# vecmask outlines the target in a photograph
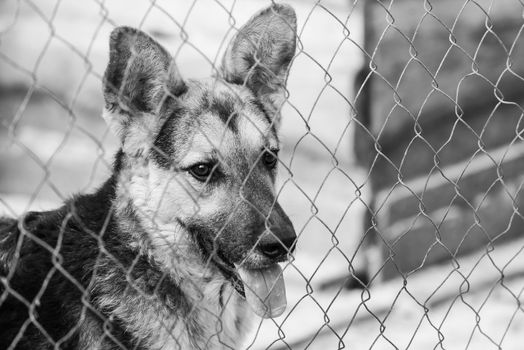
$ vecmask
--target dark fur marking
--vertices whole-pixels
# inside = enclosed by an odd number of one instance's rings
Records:
[[[95,283],[96,287],[90,295],[89,303],[96,308],[96,300],[100,295],[123,296],[129,285],[127,275],[131,278],[135,293],[157,295],[169,309],[175,310],[183,316],[191,307],[188,300],[177,285],[163,274],[158,266],[130,248],[130,235],[119,230],[113,218],[111,202],[115,195],[115,176],[112,176],[95,194],[78,196],[69,201],[62,207],[56,210],[42,213],[29,213],[24,217],[23,226],[24,230],[44,241],[52,248],[56,247],[59,236],[61,236],[61,245],[58,253],[61,259],[61,265],[83,289],[87,288],[90,282],[99,278],[110,279],[112,283]],[[56,342],[62,339],[78,323],[83,305],[82,298],[83,291],[71,282],[70,278],[56,270],[49,281],[36,309],[35,317],[45,328],[51,338]],[[30,303],[36,296],[54,265],[51,252],[25,234],[14,276],[9,282],[9,288],[14,290]],[[0,305],[0,349],[8,348],[28,316],[27,307],[7,290],[4,284],[0,284],[0,295],[7,291],[7,296]],[[91,316],[96,324],[109,323],[112,328],[112,335],[123,345],[138,349],[142,348],[117,320],[108,321],[112,310],[99,310],[106,320]],[[35,342],[44,341],[45,337],[34,325],[30,324],[16,349],[34,349]],[[8,228],[9,234],[16,238],[20,233],[15,221],[2,218],[2,228]],[[71,337],[62,342],[62,349],[76,349],[79,340],[78,333],[74,333]],[[9,236],[0,248],[2,252],[11,251],[17,242]],[[111,257],[105,254],[99,255],[99,241],[103,244],[106,251],[118,260],[120,266],[113,261]],[[120,348],[106,336],[104,348]],[[120,151],[115,162],[115,169],[123,165],[122,154]],[[109,225],[105,222],[109,214]],[[57,311],[63,317],[56,317]],[[0,274],[5,276],[4,268]]]
[[[8,218],[0,218],[0,275],[7,275],[9,272],[13,257],[15,253],[16,248],[16,244],[19,238],[19,233],[17,227],[18,222],[16,219]]]
[[[237,120],[238,114],[236,110],[236,106],[233,97],[227,96],[212,96],[209,108],[210,112],[218,116],[225,125],[235,133],[239,132],[238,131],[237,124]]]
[[[246,80],[243,76],[239,75],[234,75],[230,73],[224,73],[226,74],[225,79],[228,83],[241,86],[245,86],[246,82]]]
[[[270,113],[266,107],[261,101],[257,99],[253,99],[251,102],[256,108],[258,111],[262,113],[266,121],[274,128],[273,118],[270,117]],[[273,131],[276,135],[276,131],[274,130]]]
[[[175,124],[181,115],[185,113],[185,109],[176,104],[173,110],[163,124],[158,134],[155,139],[151,152],[152,159],[160,166],[165,169],[170,169],[173,165],[173,156],[175,152],[173,136],[176,135]]]
[[[175,97],[179,97],[187,93],[188,91],[188,86],[181,80],[180,80],[170,87],[170,91]]]
[[[220,288],[219,295],[219,302],[220,308],[223,308],[224,306],[224,299],[223,301],[224,295],[224,289],[225,285],[223,283]]]
[[[226,254],[218,249],[216,242],[213,238],[215,235],[207,227],[196,222],[186,223],[177,218],[177,222],[183,227],[187,229],[197,244],[203,257],[203,261],[211,261],[215,265],[225,278],[231,282],[234,287],[241,296],[245,297],[244,286],[236,272],[234,266],[225,256]]]
[[[214,95],[206,90],[199,97],[198,107],[193,111],[196,119],[202,114],[209,112],[215,115],[217,115],[224,124],[235,133],[237,132],[237,127],[236,122],[238,114],[238,107],[235,103],[234,96],[227,96],[226,94]]]
[[[121,345],[125,349],[142,350],[147,350],[144,343],[139,339],[131,335],[126,331],[125,322],[117,317],[112,317],[110,323],[106,323],[107,326],[104,329],[105,346],[111,346],[115,349],[122,349]],[[106,333],[107,332],[119,343],[115,343]]]

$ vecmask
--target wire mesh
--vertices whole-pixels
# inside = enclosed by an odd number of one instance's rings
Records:
[[[523,216],[521,209],[524,176],[522,31],[524,27],[524,4],[517,0],[288,1],[297,14],[296,45],[288,75],[277,69],[290,61],[281,58],[276,69],[265,60],[283,51],[292,20],[279,13],[286,21],[242,32],[242,27],[259,9],[274,5],[272,1],[199,0],[153,1],[96,0],[79,3],[57,0],[9,0],[0,2],[0,214],[0,349],[136,348],[359,349],[521,349],[523,324]],[[288,304],[282,316],[247,320],[248,279],[256,266],[268,278],[270,268],[252,263],[264,246],[264,260],[278,249],[293,249],[283,238],[290,230],[283,218],[289,216],[298,239],[295,250],[282,265]],[[121,78],[109,79],[106,68],[124,38],[109,50],[110,31],[123,25],[139,29],[160,43],[165,52],[134,31]],[[236,75],[244,63],[250,67],[245,75],[225,87],[216,81]],[[258,53],[227,65],[232,50],[245,53],[250,47]],[[231,44],[241,33],[250,39],[235,48]],[[275,190],[267,184],[275,181],[271,166],[278,164]]]

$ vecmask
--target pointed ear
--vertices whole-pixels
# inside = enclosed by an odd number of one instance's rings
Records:
[[[294,11],[290,6],[274,4],[253,16],[237,33],[229,45],[222,62],[222,73],[225,80],[232,83],[242,84],[250,88],[261,101],[270,107],[273,112],[278,112],[285,98],[285,86],[289,67],[295,53],[296,45],[296,16]]]
[[[110,126],[123,140],[125,136],[126,129],[144,114],[156,114],[167,96],[177,96],[185,92],[187,88],[174,65],[171,57],[165,49],[153,39],[141,31],[130,27],[119,27],[111,32],[109,61],[104,77],[105,116]]]

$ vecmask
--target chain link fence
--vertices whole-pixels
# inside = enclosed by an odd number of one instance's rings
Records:
[[[275,194],[294,225],[299,240],[291,261],[283,265],[288,307],[281,317],[257,320],[240,348],[254,349],[520,349],[523,339],[524,246],[522,205],[524,173],[523,118],[524,66],[523,53],[524,3],[518,0],[438,1],[395,0],[387,1],[299,0],[289,2],[298,15],[297,48],[288,77],[286,99],[281,109],[279,170]],[[0,0],[0,214],[11,217],[27,217],[28,212],[55,209],[77,192],[92,193],[113,173],[113,160],[120,144],[101,117],[104,105],[103,77],[109,58],[109,34],[117,26],[126,25],[143,30],[162,44],[173,57],[183,78],[202,79],[217,74],[229,41],[256,11],[273,3],[268,0],[186,0],[182,1],[126,0],[59,1]],[[51,266],[33,299],[26,300],[10,279],[8,258],[20,259],[20,243],[13,254],[0,253],[0,315],[6,328],[9,303],[14,297],[27,307],[27,319],[5,348],[29,348],[22,337],[33,326],[49,341],[40,348],[67,348],[84,321],[73,324],[61,339],[54,339],[38,315],[41,299],[55,276],[69,279],[85,309],[100,316],[105,326],[116,321],[90,300],[90,289],[70,276],[59,247],[50,246],[25,229],[21,236],[49,252]],[[5,226],[0,233],[0,250],[13,243]],[[135,260],[122,283],[132,286],[138,264]],[[164,275],[147,277],[156,294],[164,281]],[[178,328],[159,322],[159,334],[176,333]],[[104,336],[116,340],[118,331],[104,327]],[[73,211],[61,219],[64,228],[74,217]],[[102,239],[95,252],[106,253]],[[120,282],[106,280],[99,288]],[[212,342],[194,348],[213,348]],[[116,342],[121,348],[139,348]],[[97,238],[97,232],[83,232]]]

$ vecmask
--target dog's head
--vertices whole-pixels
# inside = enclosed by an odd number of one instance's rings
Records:
[[[296,40],[296,19],[293,9],[284,5],[274,5],[257,14],[237,32],[226,50],[218,76],[204,81],[184,80],[169,53],[154,40],[139,30],[123,27],[113,30],[110,41],[110,60],[104,78],[105,117],[112,129],[121,139],[123,156],[119,190],[128,200],[140,225],[147,233],[153,256],[169,266],[181,265],[180,259],[192,259],[195,254],[214,267],[218,267],[237,287],[258,314],[265,317],[281,314],[285,301],[281,271],[277,263],[286,260],[295,247],[296,235],[289,219],[277,201],[274,185],[278,161],[279,141],[277,135],[281,108],[285,98],[285,84],[289,67],[295,52]],[[191,260],[186,260],[182,263],[189,267]]]

